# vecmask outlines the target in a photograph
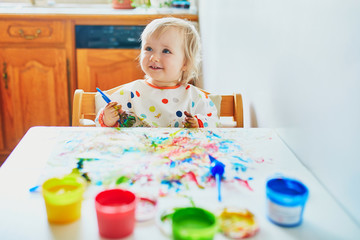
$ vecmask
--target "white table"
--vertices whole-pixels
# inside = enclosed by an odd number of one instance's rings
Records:
[[[309,171],[301,164],[272,129],[221,129],[220,134],[229,131],[237,131],[240,140],[245,138],[244,143],[245,149],[261,159],[265,159],[263,163],[256,165],[253,172],[253,179],[250,184],[255,191],[250,191],[242,186],[234,189],[232,184],[223,184],[223,203],[217,203],[216,189],[207,189],[202,192],[194,188],[193,197],[195,204],[210,210],[215,210],[222,206],[228,205],[246,208],[253,212],[257,219],[260,229],[257,235],[251,239],[359,239],[360,229]],[[98,136],[101,131],[109,131],[109,129],[99,128],[45,127],[35,127],[30,129],[0,169],[0,239],[101,239],[98,233],[97,223],[93,196],[94,192],[89,192],[83,201],[81,218],[77,221],[66,225],[60,225],[48,224],[45,207],[41,193],[30,193],[29,189],[39,183],[40,176],[44,176],[44,168],[53,154],[55,148],[59,148],[59,138],[69,135],[91,133]],[[305,209],[303,222],[301,226],[293,228],[282,228],[271,223],[267,218],[265,212],[265,187],[266,179],[276,173],[282,174],[299,179],[309,188],[309,198]],[[154,219],[146,222],[137,223],[134,234],[127,239],[170,239],[159,230]],[[179,204],[186,204],[183,198],[172,197],[162,197],[159,201],[159,209]],[[219,233],[214,239],[228,239]],[[152,131],[165,131],[165,129],[151,130]]]

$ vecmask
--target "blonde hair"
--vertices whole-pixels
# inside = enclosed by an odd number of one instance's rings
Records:
[[[201,47],[200,38],[199,34],[192,23],[186,20],[181,19],[172,17],[167,17],[165,18],[155,19],[147,25],[141,35],[141,39],[142,43],[140,48],[143,49],[143,44],[145,40],[152,36],[158,36],[165,32],[170,28],[175,28],[179,30],[183,34],[184,38],[184,53],[185,59],[186,69],[183,73],[180,82],[181,84],[185,84],[192,80],[195,82],[199,77],[200,69],[201,53],[200,55]]]

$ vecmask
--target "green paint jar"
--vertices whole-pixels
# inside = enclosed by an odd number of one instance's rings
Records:
[[[172,228],[173,238],[176,240],[208,240],[213,239],[218,229],[218,225],[216,216],[212,213],[204,209],[200,208],[192,207],[187,208],[182,208],[175,210],[172,216]]]

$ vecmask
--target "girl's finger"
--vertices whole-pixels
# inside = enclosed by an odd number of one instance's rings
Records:
[[[193,118],[192,117],[192,116],[189,112],[185,111],[184,112],[185,116]]]

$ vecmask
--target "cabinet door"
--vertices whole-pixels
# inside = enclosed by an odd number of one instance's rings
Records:
[[[69,106],[66,57],[66,53],[64,49],[43,48],[39,49],[25,49],[9,48],[7,49],[0,49],[1,63],[3,69],[7,74],[7,84],[3,78],[0,89],[1,95],[3,131],[5,143],[7,149],[12,149],[31,126],[69,126]]]
[[[2,119],[2,109],[0,104],[0,166],[3,161],[2,156],[4,154],[4,150],[6,150],[4,142],[4,139]]]
[[[78,88],[82,89],[85,91],[96,91],[96,86],[103,90],[111,89],[115,87],[135,80],[144,78],[144,74],[141,69],[138,58],[141,50],[135,49],[77,49],[77,60]]]

